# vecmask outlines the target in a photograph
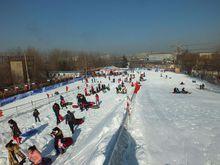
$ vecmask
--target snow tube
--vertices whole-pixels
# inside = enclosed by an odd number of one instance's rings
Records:
[[[95,105],[90,108],[95,109],[97,109],[101,107],[99,105]]]
[[[68,148],[69,146],[73,144],[73,139],[71,137],[67,137],[63,139],[63,146],[64,148]]]
[[[76,104],[74,104],[73,103],[72,108],[78,108],[80,107]]]
[[[80,119],[76,119],[74,124],[76,125],[80,125],[80,124],[84,123],[84,118],[78,118]]]
[[[88,104],[90,108],[94,106],[95,104],[95,102],[88,102]]]
[[[59,118],[60,121],[63,121],[64,119],[64,117],[59,114],[58,118]]]

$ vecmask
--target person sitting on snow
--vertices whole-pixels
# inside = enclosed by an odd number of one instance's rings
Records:
[[[175,86],[173,93],[180,93],[179,89],[176,87]]]
[[[12,119],[11,118],[8,122],[12,131],[13,139],[18,143],[16,144],[21,144],[22,137],[21,139],[20,135],[22,134],[16,122]]]
[[[78,104],[82,112],[83,111],[84,107],[87,111],[89,107],[89,105],[84,95],[82,94],[78,94],[77,96]]]
[[[184,85],[184,82],[181,82],[180,85]]]
[[[5,146],[8,151],[8,155],[9,165],[23,165],[25,163],[26,159],[25,155],[20,150],[20,146],[19,148],[18,144],[13,143],[13,140],[10,141],[10,142],[5,145],[7,146]]]
[[[64,107],[67,108],[67,104],[64,99],[61,99],[60,104],[60,105],[62,108],[63,110]]]
[[[203,85],[202,83],[200,86],[200,89],[204,89],[205,87],[204,83]]]
[[[62,132],[61,129],[60,129],[57,127],[56,127],[52,130],[51,135],[53,138],[54,136],[54,147],[56,151],[56,155],[59,155],[60,154],[59,145],[58,143],[61,142],[62,143],[64,137]],[[65,151],[63,148],[61,151],[62,155]]]
[[[186,94],[190,93],[184,89],[186,88],[182,88],[182,89],[181,93]]]

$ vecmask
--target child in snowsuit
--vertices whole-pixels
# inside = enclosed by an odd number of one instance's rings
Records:
[[[28,157],[30,161],[32,164],[33,165],[48,165],[52,163],[50,158],[46,157],[43,158],[39,150],[37,149],[35,145],[34,145],[28,148]]]
[[[38,122],[36,121],[41,122],[39,116],[40,113],[39,112],[36,108],[33,113],[34,119],[35,117],[35,122]]]
[[[60,112],[59,114],[60,108],[59,104],[55,103],[54,102],[53,109],[53,110],[55,114],[57,122],[57,125],[61,122],[60,117]]]
[[[9,165],[23,165],[24,162],[25,164],[25,159],[26,159],[25,155],[21,152],[19,147],[18,144],[11,143],[14,141],[12,140],[8,143],[7,143],[5,147],[6,147],[8,151],[8,155]],[[21,161],[18,160],[21,159]]]
[[[13,139],[18,143],[16,144],[21,144],[22,137],[21,139],[20,135],[22,134],[20,130],[17,125],[17,124],[14,120],[10,119],[8,122],[12,131]]]

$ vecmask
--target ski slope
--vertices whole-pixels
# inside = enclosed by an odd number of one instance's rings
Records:
[[[169,73],[163,73],[163,77],[160,76],[161,72],[147,71],[145,69],[147,81],[141,83],[141,89],[132,102],[132,113],[126,126],[122,141],[125,140],[130,141],[122,160],[116,160],[122,164],[165,165],[216,165],[220,164],[220,98],[219,87],[206,83],[207,90],[199,90],[197,85],[201,83],[198,79],[196,83],[192,83],[192,78],[182,74]],[[34,119],[31,112],[24,108],[15,113],[22,113],[21,115],[17,115],[13,118],[18,124],[22,132],[24,132],[32,128],[39,128],[39,133],[25,140],[21,145],[22,150],[26,153],[28,147],[34,144],[42,152],[43,156],[49,156],[54,160],[53,164],[77,165],[86,164],[97,165],[105,163],[112,151],[112,146],[115,140],[115,136],[120,125],[124,115],[127,95],[116,94],[115,89],[117,85],[117,79],[122,77],[118,75],[114,84],[106,78],[97,78],[97,80],[110,85],[111,90],[106,93],[100,93],[101,107],[98,109],[91,109],[82,112],[78,109],[74,109],[70,106],[66,109],[61,110],[61,114],[64,116],[67,110],[74,111],[76,118],[86,117],[85,122],[76,129],[74,134],[72,135],[68,126],[63,121],[59,126],[62,130],[65,137],[72,136],[75,142],[63,155],[56,157],[53,147],[53,139],[49,134],[56,125],[55,117],[52,108],[53,101],[59,100],[59,96],[39,108],[40,113],[41,123],[34,123]],[[10,139],[10,129],[7,122],[0,122],[1,129],[0,130],[0,164],[7,164],[7,152],[4,146]],[[78,82],[69,85],[71,92],[65,94],[65,87],[61,87],[51,91],[51,94],[58,91],[63,94],[66,101],[70,101],[76,103],[76,96],[78,92],[83,93],[85,82]],[[13,107],[22,104],[30,104],[30,102],[42,98],[47,98],[46,93],[31,96],[7,105],[2,109]],[[193,93],[189,94],[173,94],[172,92],[174,87],[183,88]],[[127,87],[129,96],[132,95],[133,89],[128,83],[124,83]],[[87,101],[95,101],[95,96],[88,96]],[[14,112],[8,110],[6,115],[12,115]],[[136,76],[137,80],[139,74],[141,71],[137,71]],[[183,81],[185,85],[178,85]],[[80,86],[79,91],[76,86]],[[32,107],[38,105],[28,105]],[[91,79],[88,84],[91,85]],[[164,77],[168,74],[168,78]]]
[[[133,112],[130,120],[130,124],[128,131],[135,140],[137,149],[135,153],[140,164],[144,164],[157,165],[161,164],[178,165],[219,165],[220,163],[220,93],[216,92],[210,92],[210,90],[199,90],[197,85],[202,83],[197,80],[196,84],[192,83],[192,79],[185,75],[172,73],[164,73],[163,77],[160,77],[160,73],[152,72],[147,72],[148,81],[144,82],[141,90],[137,96],[133,105]],[[183,86],[193,94],[172,94],[173,88],[176,87],[182,88]],[[206,87],[209,89],[213,89],[213,85],[206,83]],[[186,85],[178,85],[183,81]],[[165,74],[172,79],[166,79]]]

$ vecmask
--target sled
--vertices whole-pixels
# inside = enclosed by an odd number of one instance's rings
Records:
[[[60,121],[63,121],[64,119],[64,117],[59,114],[58,118],[59,118]]]
[[[76,104],[74,104],[73,103],[72,108],[78,108],[80,107]]]
[[[96,104],[92,107],[90,108],[95,109],[101,108],[100,107],[100,106]]]
[[[74,125],[75,123],[75,125],[79,125],[83,123],[84,123],[85,119],[86,118],[78,118],[80,119],[75,119]]]
[[[65,149],[69,147],[69,146],[73,144],[73,140],[72,137],[66,137],[67,138],[64,138],[62,143],[63,143],[64,150]]]
[[[88,102],[89,106],[89,107],[93,107],[95,104],[95,102]]]
[[[66,102],[66,105],[72,105],[72,102]]]
[[[182,92],[177,93],[171,92],[174,94],[191,94],[191,92],[186,93],[182,93]]]

